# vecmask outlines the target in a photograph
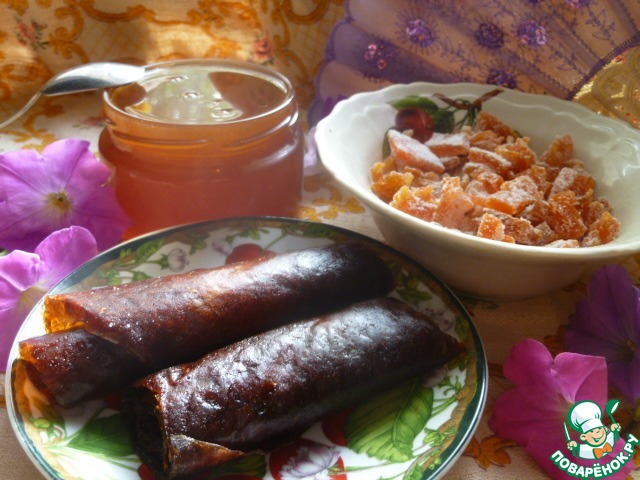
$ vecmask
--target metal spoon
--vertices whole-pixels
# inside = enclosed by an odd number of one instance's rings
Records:
[[[51,79],[15,114],[0,123],[0,128],[7,126],[26,113],[37,101],[42,95],[49,96],[56,96],[120,86],[135,82],[141,78],[146,72],[144,67],[111,62],[97,62],[86,64],[70,69],[55,76]]]

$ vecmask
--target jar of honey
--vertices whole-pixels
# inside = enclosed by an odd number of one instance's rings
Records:
[[[183,60],[150,65],[144,78],[137,83],[121,87],[105,93],[103,103],[106,126],[98,140],[102,158],[114,168],[114,187],[119,201],[135,223],[127,237],[174,225],[225,217],[255,215],[290,216],[294,211],[301,193],[304,140],[298,120],[298,106],[291,83],[286,77],[266,67],[240,60]]]

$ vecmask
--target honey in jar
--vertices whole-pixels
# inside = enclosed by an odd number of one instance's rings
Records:
[[[119,201],[135,223],[127,237],[174,225],[224,217],[265,215],[288,216],[293,213],[300,197],[303,160],[303,136],[298,121],[298,105],[290,82],[285,76],[263,66],[234,60],[184,60],[151,65],[142,81],[105,93],[103,104],[106,126],[100,136],[99,147],[102,157],[114,168],[114,187]]]

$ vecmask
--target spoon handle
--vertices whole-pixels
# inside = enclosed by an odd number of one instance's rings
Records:
[[[54,96],[96,90],[128,84],[139,80],[146,72],[145,67],[111,62],[96,62],[78,66],[56,75],[43,86],[40,91],[29,100],[20,110],[10,117],[0,122],[0,129],[10,124],[23,115],[34,105],[41,95]]]
[[[27,112],[38,100],[41,97],[42,93],[38,92],[18,111],[8,118],[3,120],[0,124],[0,129],[5,127],[12,123]]]

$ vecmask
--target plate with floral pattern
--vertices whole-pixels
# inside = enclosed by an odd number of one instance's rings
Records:
[[[241,480],[372,480],[423,480],[441,477],[464,451],[478,425],[486,399],[488,375],[485,354],[477,331],[465,309],[449,289],[428,271],[404,255],[377,241],[353,232],[329,225],[291,219],[255,217],[212,221],[168,229],[131,240],[99,255],[78,269],[53,288],[51,293],[84,290],[221,265],[233,260],[254,258],[265,251],[277,253],[345,241],[365,242],[377,250],[394,272],[396,284],[391,294],[429,314],[443,331],[456,337],[467,346],[466,353],[425,377],[417,378],[394,389],[382,392],[359,405],[324,419],[313,426],[297,440],[266,455],[245,458],[203,474],[202,479]],[[41,301],[28,316],[18,334],[10,355],[14,367],[7,377],[6,388],[10,421],[18,438],[29,457],[46,478],[60,480],[82,479],[105,480],[146,480],[154,478],[136,456],[126,417],[108,398],[86,402],[71,409],[62,409],[52,404],[32,384],[16,360],[20,340],[44,333]]]

